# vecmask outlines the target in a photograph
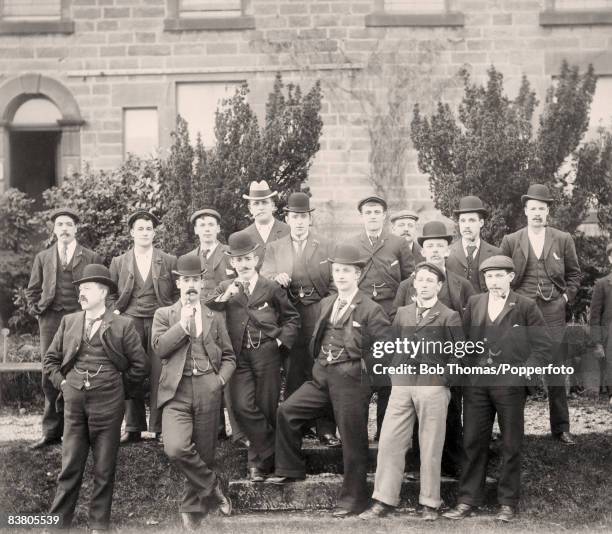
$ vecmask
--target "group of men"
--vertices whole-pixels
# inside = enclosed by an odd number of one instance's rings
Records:
[[[455,520],[469,515],[483,503],[487,450],[496,413],[502,430],[502,467],[498,486],[499,520],[512,520],[518,503],[525,383],[478,381],[464,388],[449,376],[418,375],[390,381],[372,380],[372,344],[378,340],[424,336],[440,341],[484,341],[488,357],[471,361],[477,367],[530,361],[562,362],[566,304],[574,298],[580,282],[580,271],[572,237],[545,224],[552,199],[545,185],[533,184],[522,198],[528,226],[504,238],[499,249],[479,238],[488,213],[478,197],[462,197],[456,210],[461,238],[454,243],[443,222],[427,222],[417,239],[417,214],[407,209],[390,215],[391,231],[386,230],[387,202],[378,196],[367,197],[357,204],[363,223],[362,233],[337,245],[312,232],[313,209],[305,192],[289,195],[284,223],[274,217],[276,193],[264,181],[252,183],[246,198],[254,223],[229,237],[227,245],[219,243],[222,216],[211,207],[194,212],[190,220],[200,244],[179,259],[152,246],[159,219],[147,210],[134,212],[127,220],[134,247],[104,267],[98,255],[76,243],[78,214],[67,207],[52,213],[57,243],[36,256],[27,295],[40,326],[44,394],[43,436],[33,449],[62,441],[62,468],[51,512],[61,514],[63,527],[71,524],[89,448],[94,450],[94,484],[89,519],[91,529],[108,529],[118,443],[138,440],[145,429],[154,433],[186,480],[179,511],[185,528],[194,529],[213,506],[229,516],[232,505],[212,467],[223,403],[228,412],[233,437],[248,445],[248,477],[254,482],[286,484],[306,476],[301,444],[314,428],[323,445],[342,448],[345,475],[334,516],[381,517],[398,504],[405,454],[413,440],[421,452],[421,503],[426,520],[438,517],[441,473],[460,478],[459,505],[445,516]],[[551,431],[561,443],[573,445],[563,377],[549,385]],[[378,462],[373,500],[367,491],[368,409],[373,390],[377,393]],[[418,354],[417,363],[448,365],[454,357],[444,354]],[[147,427],[143,382],[149,376],[150,414]],[[282,368],[286,373],[286,399],[279,406]],[[609,339],[602,333],[599,347]],[[125,412],[125,433],[120,435]]]

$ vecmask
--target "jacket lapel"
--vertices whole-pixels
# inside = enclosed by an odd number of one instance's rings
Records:
[[[312,257],[317,248],[319,243],[317,239],[312,237],[312,234],[309,232],[305,248],[303,252],[304,259],[304,263],[308,263]]]
[[[106,331],[110,326],[115,316],[111,309],[106,308],[103,318],[102,323],[99,328],[100,336],[102,337]],[[85,315],[83,312],[83,322]],[[83,331],[83,329],[80,330]]]
[[[430,309],[426,316],[422,318],[420,322],[415,326],[417,331],[426,326],[432,323],[440,314],[440,301],[438,300],[434,306]],[[416,302],[415,304],[415,320],[416,318]]]
[[[154,247],[152,255],[152,264],[151,266],[153,282],[155,292],[159,299],[158,279],[161,271],[161,267],[162,261],[160,250]]]
[[[223,258],[224,254],[223,249],[222,251],[221,243],[218,242],[215,248],[211,260],[212,258],[212,271],[216,270],[220,263]]]
[[[502,310],[494,322],[499,325],[505,317],[511,310],[512,308],[516,306],[516,294],[511,290],[508,297]]]
[[[452,248],[454,248],[454,256],[461,265],[465,268],[467,268],[467,259],[465,255],[465,252],[463,248],[461,238],[453,244]]]
[[[257,301],[264,293],[264,283],[263,276],[259,275],[256,282],[255,286],[253,288],[249,288],[250,293],[248,298],[248,302],[251,303],[257,302]]]
[[[521,231],[520,240],[520,246],[523,252],[525,259],[526,261],[529,255],[529,247],[530,247],[528,235],[527,230],[527,228],[525,228]]]
[[[542,259],[543,259],[547,258],[548,254],[549,254],[553,244],[554,240],[553,236],[551,234],[550,230],[547,226],[545,229],[544,247],[543,248]]]
[[[83,247],[77,242],[76,246],[72,263],[72,268],[74,272],[80,263],[81,263],[83,251]]]

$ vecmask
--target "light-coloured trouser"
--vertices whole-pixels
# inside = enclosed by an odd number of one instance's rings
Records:
[[[383,424],[379,442],[374,491],[372,498],[392,506],[398,506],[400,502],[400,493],[404,472],[406,454],[411,445],[414,425],[417,417],[419,422],[419,441],[421,462],[420,471],[420,485],[419,504],[437,508],[442,504],[440,493],[441,461],[445,437],[447,410],[450,397],[450,389],[444,386],[393,386]]]

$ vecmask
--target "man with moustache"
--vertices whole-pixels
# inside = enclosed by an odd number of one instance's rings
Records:
[[[403,238],[406,240],[413,255],[413,261],[415,265],[424,261],[424,257],[422,255],[421,248],[416,241],[417,235],[417,223],[419,219],[418,215],[414,212],[410,210],[403,210],[390,215],[391,229],[393,234]]]
[[[101,264],[103,260],[101,256],[79,244],[76,239],[79,217],[77,213],[70,208],[58,208],[51,213],[51,219],[54,224],[53,232],[56,237],[55,245],[37,254],[34,261],[28,286],[25,292],[30,313],[38,319],[40,338],[41,359],[43,358],[60,324],[61,320],[65,315],[79,310],[78,293],[72,282],[82,277],[84,268],[91,263]],[[61,441],[63,430],[63,414],[55,408],[61,406],[60,393],[46,375],[42,373],[42,387],[45,399],[44,413],[42,419],[42,438],[32,445],[30,449],[38,449]]]
[[[430,221],[423,226],[423,235],[417,238],[427,262],[431,262],[443,272],[446,278],[443,283],[437,297],[442,303],[462,316],[468,300],[476,292],[468,280],[446,269],[446,259],[449,253],[452,236],[447,231],[444,223],[437,221]],[[447,416],[446,435],[442,460],[442,471],[446,477],[456,478],[459,473],[462,455],[462,423],[461,419],[462,407],[461,387],[457,386],[451,386],[451,399],[448,407]],[[400,284],[394,303],[396,307],[406,306],[417,300],[414,284],[414,275]]]
[[[108,269],[102,265],[90,264],[83,269],[81,278],[72,283],[78,287],[80,304],[83,310],[64,316],[44,358],[43,372],[56,388],[62,390],[65,406],[65,424],[62,448],[62,465],[55,497],[49,513],[60,514],[61,528],[70,528],[74,514],[90,448],[93,452],[93,486],[89,512],[89,527],[92,533],[103,532],[109,527],[116,465],[125,401],[139,385],[148,373],[148,360],[132,321],[116,314],[106,308],[105,300],[109,292],[117,289]]]
[[[171,306],[160,308],[155,313],[153,324],[153,348],[162,363],[157,400],[159,409],[163,407],[162,420],[165,453],[186,478],[185,487],[179,507],[184,528],[190,531],[197,529],[213,503],[217,505],[223,515],[231,515],[232,503],[222,490],[219,476],[213,471],[217,438],[217,429],[224,386],[229,380],[235,368],[235,357],[222,314],[210,310],[200,301],[203,283],[200,259],[191,253],[179,257],[175,273],[178,278],[176,285],[180,291],[180,299]]]
[[[451,245],[449,255],[446,261],[446,269],[455,273],[469,280],[475,290],[482,293],[487,290],[483,275],[479,271],[479,265],[488,258],[501,253],[500,249],[488,243],[482,239],[480,234],[488,214],[481,200],[475,196],[467,196],[460,199],[459,206],[454,212],[458,219],[459,231],[462,237]]]
[[[249,194],[243,194],[243,198],[248,200],[248,207],[254,221],[251,225],[244,229],[248,236],[259,246],[257,270],[260,270],[264,260],[266,251],[267,244],[283,237],[290,233],[290,229],[287,224],[275,218],[273,214],[276,207],[273,198],[277,196],[277,191],[271,191],[266,181],[264,180],[258,182],[253,181],[250,185]]]
[[[413,255],[406,240],[390,233],[384,226],[387,213],[387,204],[385,200],[377,196],[372,196],[362,199],[358,204],[358,209],[361,215],[364,229],[361,233],[351,239],[351,243],[356,243],[360,253],[367,261],[361,272],[359,288],[382,307],[388,317],[392,317],[395,310],[393,301],[401,281],[407,279],[412,273],[415,265]],[[377,424],[376,439],[378,439],[390,392],[390,387],[386,385],[378,385],[375,389],[377,393]]]
[[[332,281],[330,264],[328,259],[331,255],[331,244],[311,232],[314,208],[310,208],[310,198],[305,192],[295,192],[288,197],[288,204],[284,209],[286,213],[286,220],[291,230],[290,234],[269,244],[261,271],[262,275],[277,282],[287,290],[290,300],[300,315],[301,327],[295,342],[288,355],[288,363],[286,393],[288,397],[306,381],[312,379],[312,367],[314,362],[308,352],[309,345],[320,310],[320,301],[329,294]],[[321,443],[330,447],[340,447],[340,441],[335,435],[335,427],[332,414],[317,420],[317,434]]]
[[[154,214],[145,210],[137,210],[128,217],[128,225],[134,246],[125,253],[112,259],[110,267],[111,278],[119,288],[114,313],[123,315],[132,320],[144,348],[149,358],[150,368],[150,407],[149,424],[147,428],[144,388],[126,402],[125,431],[121,438],[122,444],[141,440],[141,432],[148,430],[160,438],[162,429],[161,413],[157,407],[157,387],[161,370],[161,362],[153,352],[151,344],[152,340],[151,333],[154,313],[159,307],[171,305],[175,300],[177,293],[171,272],[176,268],[176,257],[153,246],[155,230],[160,221]]]
[[[527,219],[527,226],[503,238],[501,245],[502,254],[512,258],[515,266],[515,276],[512,282],[512,287],[518,294],[534,299],[552,333],[556,343],[552,350],[553,362],[561,365],[567,357],[567,345],[564,341],[567,305],[573,303],[580,284],[581,272],[573,240],[571,235],[546,225],[550,207],[553,200],[546,185],[532,184],[529,188],[527,194],[521,197]],[[547,376],[551,433],[554,438],[568,446],[575,443],[570,433],[569,412],[565,387],[565,376]]]
[[[280,395],[281,379],[281,347],[290,350],[295,342],[300,325],[300,316],[288,299],[286,291],[276,282],[259,275],[257,269],[259,259],[256,252],[260,247],[245,230],[231,234],[228,241],[229,249],[226,253],[230,258],[231,265],[237,272],[237,279],[222,281],[208,304],[212,309],[225,309],[228,330],[237,359],[236,371],[229,387],[234,414],[249,441],[248,456],[249,478],[254,482],[260,482],[274,469],[274,440],[277,409]]]
[[[372,506],[359,516],[363,519],[372,519],[384,516],[399,505],[401,485],[404,477],[405,457],[412,440],[415,423],[419,424],[418,438],[421,454],[419,503],[422,507],[422,517],[425,521],[438,519],[438,510],[442,503],[440,492],[442,453],[446,428],[447,409],[451,394],[449,389],[450,373],[444,375],[421,373],[421,365],[446,367],[448,363],[461,361],[452,354],[427,350],[416,354],[397,355],[393,365],[409,364],[413,366],[416,374],[392,375],[392,390],[380,438]],[[398,309],[392,327],[391,339],[411,339],[424,344],[432,343],[453,344],[464,340],[462,325],[459,314],[442,304],[437,297],[445,278],[443,271],[433,263],[423,262],[416,266],[414,284],[417,301]]]
[[[496,414],[502,435],[499,440],[501,460],[497,488],[497,499],[500,507],[495,519],[508,523],[515,518],[520,495],[521,452],[524,429],[524,413],[527,379],[516,374],[495,374],[475,374],[469,379],[471,383],[464,387],[464,460],[459,486],[456,508],[444,514],[446,518],[457,520],[470,516],[485,500],[485,482],[490,438]],[[466,354],[464,366],[498,368],[503,364],[518,366],[546,365],[550,362],[552,341],[542,313],[533,300],[509,290],[514,276],[513,260],[505,256],[496,255],[485,260],[479,268],[484,274],[488,292],[470,297],[464,316],[464,328],[469,341],[485,345],[484,353]]]
[[[331,404],[342,439],[343,483],[333,515],[342,518],[361,513],[367,507],[369,496],[367,484],[368,446],[368,413],[371,388],[367,379],[362,380],[362,369],[371,365],[371,348],[374,341],[386,339],[389,332],[389,322],[382,308],[365,293],[359,290],[358,284],[367,261],[358,248],[350,244],[340,244],[331,258],[333,280],[338,292],[321,300],[321,312],[315,328],[310,348],[315,361],[312,380],[306,382],[278,408],[276,443],[276,461],[275,476],[267,479],[267,483],[284,484],[305,478],[305,462],[300,452],[302,441],[301,427],[304,423],[323,414]]]

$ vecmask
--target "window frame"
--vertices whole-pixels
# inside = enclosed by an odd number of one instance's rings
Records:
[[[134,154],[139,157],[143,157],[144,156],[133,152],[127,151],[127,143],[126,112],[137,110],[154,110],[156,114],[157,124],[157,145],[151,153],[153,155],[161,149],[161,142],[160,113],[157,106],[149,106],[144,105],[140,106],[122,106],[122,151],[123,161],[127,160],[129,154]]]
[[[451,10],[451,0],[445,0],[445,11],[429,13],[407,13],[389,12],[385,10],[385,0],[375,0],[375,12],[366,15],[365,22],[366,27],[408,27],[412,26],[423,27],[441,27],[445,26],[454,27],[462,27],[465,23],[464,13]]]
[[[70,34],[74,33],[74,22],[70,17],[71,0],[60,0],[60,18],[57,20],[42,20],[38,21],[32,20],[13,20],[7,21],[2,18],[2,13],[0,10],[0,35],[46,34],[54,33],[65,34]]]
[[[556,0],[546,0],[544,11],[540,12],[539,17],[539,22],[540,26],[563,26],[586,25],[608,25],[612,24],[612,8],[576,9],[578,10],[556,9]]]
[[[239,30],[255,29],[255,20],[253,16],[245,14],[248,8],[248,4],[250,0],[241,0],[241,15],[224,17],[206,17],[208,16],[186,18],[180,16],[180,0],[167,0],[167,7],[168,16],[164,21],[164,31],[171,31],[208,30],[216,31]]]

